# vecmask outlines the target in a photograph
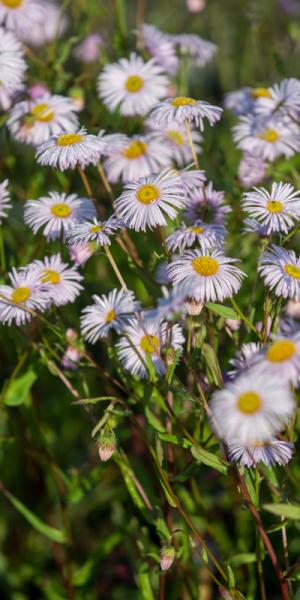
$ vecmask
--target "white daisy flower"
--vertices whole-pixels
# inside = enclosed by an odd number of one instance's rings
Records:
[[[121,179],[124,182],[133,181],[160,171],[163,167],[170,166],[172,162],[170,146],[163,145],[160,136],[152,134],[141,136],[134,136],[130,137],[123,135],[116,134],[116,136],[105,136],[104,139],[106,143],[108,138],[113,138],[107,146],[106,154],[109,156],[104,162],[104,167],[110,182],[114,183]]]
[[[204,101],[199,101],[189,97],[176,97],[174,98],[169,98],[157,104],[152,110],[149,117],[157,126],[166,127],[174,121],[179,123],[192,122],[203,131],[204,127],[204,119],[207,119],[210,125],[212,126],[221,118],[222,110],[221,108],[212,105]]]
[[[78,130],[78,119],[74,111],[73,101],[69,98],[62,97],[64,96],[46,94],[34,101],[23,101],[15,104],[10,113],[7,125],[12,135],[19,141],[37,146],[49,140],[51,136],[66,131],[72,132]]]
[[[38,274],[40,282],[47,285],[49,297],[55,306],[59,306],[74,302],[76,298],[84,287],[79,282],[83,280],[83,278],[74,267],[70,267],[68,263],[64,263],[59,253],[50,257],[46,257],[42,260],[36,260],[31,264]]]
[[[72,133],[62,133],[51,136],[49,140],[37,147],[36,154],[37,162],[42,165],[48,165],[52,167],[57,167],[62,171],[70,168],[74,169],[78,166],[84,168],[90,164],[96,165],[99,161],[100,157],[104,152],[106,145],[98,136],[87,134],[85,129],[81,128],[78,132]]]
[[[84,245],[90,242],[94,242],[100,246],[110,245],[111,243],[110,236],[116,233],[116,231],[124,226],[123,220],[118,219],[114,214],[105,221],[99,221],[96,217],[91,221],[89,221],[75,225],[67,232],[66,237],[69,244],[74,245],[72,244],[78,245],[79,244]]]
[[[164,297],[158,299],[156,308],[145,311],[143,315],[144,322],[148,320],[161,322],[163,320],[173,321],[174,316],[186,314],[187,310],[187,306],[186,302],[188,295],[188,291],[186,285],[180,284],[169,290],[166,288],[163,289]]]
[[[233,129],[233,133],[234,139],[240,149],[272,162],[281,155],[288,157],[292,156],[299,151],[300,145],[299,126],[287,118],[281,118],[274,116],[269,118],[259,117],[255,115],[249,115],[240,118],[239,122]]]
[[[214,190],[212,182],[209,182],[205,189],[202,185],[198,190],[191,193],[189,197],[189,201],[184,212],[184,216],[192,223],[199,219],[201,220],[210,221],[217,224],[224,224],[227,216],[231,211],[230,207],[224,204],[224,192]]]
[[[179,68],[179,59],[176,54],[175,42],[166,34],[161,31],[157,28],[151,25],[143,24],[142,29],[142,34],[144,45],[147,51],[159,66],[160,65],[164,72],[174,76]]]
[[[258,442],[267,442],[287,425],[295,409],[295,403],[291,390],[280,378],[268,376],[266,373],[260,372],[256,369],[240,376],[232,382],[228,383],[224,389],[214,392],[210,405],[212,413],[212,424],[218,436],[230,443],[234,441],[248,445],[253,443],[253,438]]]
[[[138,375],[143,378],[148,376],[147,366],[147,355],[152,363],[158,375],[163,375],[166,370],[163,354],[168,351],[175,354],[179,349],[182,353],[182,346],[184,342],[184,337],[180,326],[166,323],[162,323],[132,319],[130,323],[124,331],[124,336],[117,345],[118,356],[125,369],[130,371],[131,375]]]
[[[205,172],[202,170],[195,169],[191,169],[187,168],[179,171],[183,187],[185,191],[187,196],[200,188],[203,188],[203,185],[206,179]]]
[[[93,295],[94,304],[83,309],[81,319],[80,317],[82,335],[88,341],[93,344],[100,338],[106,337],[111,329],[115,330],[119,334],[128,323],[129,318],[140,308],[140,303],[135,301],[135,297],[132,291],[114,289],[107,295]]]
[[[260,353],[261,351],[261,347],[259,343],[253,342],[248,343],[244,343],[237,352],[234,357],[229,362],[233,367],[228,373],[229,376],[234,378],[242,372],[247,371],[256,364],[260,361],[261,357]]]
[[[201,66],[205,66],[214,56],[217,50],[217,46],[213,43],[207,40],[206,40],[195,34],[189,34],[183,33],[185,34],[174,35],[176,36],[170,36],[176,43],[179,47],[181,53],[191,56],[196,65]]]
[[[53,240],[59,237],[62,233],[64,234],[76,224],[95,217],[96,212],[93,204],[91,200],[87,198],[80,198],[75,194],[67,195],[64,193],[50,192],[48,196],[41,197],[37,200],[28,200],[25,205],[24,214],[24,222],[32,228],[34,235],[43,226],[43,235],[49,240]]]
[[[171,219],[175,218],[178,210],[183,206],[185,197],[180,176],[174,171],[163,170],[160,174],[141,178],[137,182],[128,183],[120,197],[115,200],[115,209],[118,216],[123,219],[127,226],[138,231],[145,231],[148,226],[151,230],[158,225],[167,225],[164,213]]]
[[[233,92],[227,93],[224,100],[224,107],[228,110],[233,111],[237,116],[246,115],[250,113],[254,113],[256,109],[257,101],[261,98],[270,98],[271,96],[269,89],[264,87],[250,88],[252,87],[244,87],[240,89]]]
[[[279,84],[275,84],[267,89],[269,94],[264,97],[259,97],[256,104],[256,112],[259,114],[270,115],[277,111],[282,114],[286,114],[298,120],[300,113],[300,80],[295,78],[288,78],[283,80]]]
[[[0,81],[0,109],[4,112],[8,111],[12,105],[17,99],[20,93],[25,90],[25,87],[22,83],[17,86],[9,86],[3,85]]]
[[[68,20],[62,6],[59,6],[52,1],[43,0],[42,4],[43,14],[33,26],[32,21],[24,21],[19,28],[18,34],[22,40],[30,45],[38,48],[41,47],[55,39],[61,37],[67,28],[68,24]]]
[[[171,159],[175,161],[179,167],[191,162],[193,158],[185,126],[181,123],[171,121],[167,127],[162,127],[155,125],[151,119],[148,119],[145,124],[148,129],[156,133],[156,135],[160,137],[161,142],[169,148]],[[200,154],[201,150],[199,143],[203,141],[203,136],[198,131],[191,127],[191,135],[196,154]]]
[[[4,29],[3,27],[0,27],[0,78],[2,86],[9,86],[10,89],[17,89],[22,83],[27,66],[25,62],[21,43],[13,33]],[[0,17],[1,15],[1,2],[0,4]]]
[[[42,284],[35,268],[30,265],[19,271],[13,268],[9,275],[10,285],[0,285],[0,322],[11,325],[14,320],[17,326],[21,326],[32,319],[32,311],[44,312],[50,306],[49,292],[48,287]]]
[[[215,224],[206,224],[199,220],[196,220],[194,224],[190,226],[183,223],[180,228],[175,229],[166,239],[166,244],[169,251],[175,252],[177,249],[181,253],[184,249],[192,247],[195,244],[199,246],[203,251],[222,246],[224,242],[225,230],[223,226]]]
[[[226,298],[231,297],[238,292],[242,280],[245,275],[242,271],[233,265],[238,260],[225,257],[223,253],[218,250],[214,250],[210,253],[199,250],[185,251],[180,257],[172,262],[168,268],[171,281],[175,284],[185,282],[190,288],[189,296],[202,303],[210,301],[222,301]]]
[[[300,192],[296,190],[291,184],[281,182],[272,184],[271,193],[264,188],[256,188],[244,194],[242,205],[245,210],[262,225],[267,227],[267,233],[277,232],[288,233],[300,216]]]
[[[132,52],[129,59],[124,58],[120,59],[117,63],[105,65],[103,70],[98,79],[98,92],[100,97],[109,111],[113,112],[119,107],[121,114],[125,116],[144,115],[163,97],[166,95],[169,82],[159,65],[152,59],[146,63],[141,57]]]
[[[261,357],[260,367],[264,373],[267,373],[271,376],[279,376],[283,381],[287,381],[295,385],[299,381],[300,371],[300,334],[299,332],[294,335],[287,337],[278,336],[273,340],[272,344],[267,347]]]
[[[259,157],[246,152],[242,158],[239,164],[238,171],[238,176],[241,183],[244,187],[251,187],[255,185],[261,181],[266,177],[267,171],[267,163]]]
[[[1,0],[0,5],[0,24],[5,24],[6,29],[13,30],[19,38],[24,40],[24,35],[28,34],[29,30],[33,31],[35,27],[39,25],[43,21],[45,14],[43,3],[38,0]]]
[[[273,245],[270,251],[265,251],[263,254],[260,262],[259,271],[264,280],[266,285],[278,296],[285,298],[290,298],[297,301],[300,301],[300,257],[297,257],[294,251],[281,248]]]
[[[250,467],[256,467],[260,462],[270,467],[274,466],[277,464],[282,466],[288,463],[292,457],[294,449],[294,444],[286,441],[278,440],[274,438],[266,442],[259,442],[246,445],[240,443],[228,442],[228,455],[231,462],[238,462],[241,466]]]
[[[0,225],[2,221],[2,219],[7,217],[6,211],[10,209],[11,207],[10,198],[8,190],[8,181],[7,179],[0,183]]]

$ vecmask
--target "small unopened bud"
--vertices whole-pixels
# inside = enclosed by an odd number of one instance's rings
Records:
[[[104,432],[100,437],[98,445],[98,451],[101,461],[105,462],[109,460],[113,454],[116,449],[117,445],[116,442],[116,438],[113,432],[108,432],[110,433]]]
[[[192,298],[187,301],[188,314],[192,316],[196,316],[200,314],[203,308],[203,303],[201,303]]]
[[[223,587],[219,587],[219,591],[221,596],[224,600],[234,600],[234,599],[233,595],[224,588]]]
[[[171,566],[174,560],[175,556],[175,548],[169,545],[165,545],[161,550],[160,555],[160,566],[163,571],[167,571]]]
[[[167,366],[171,366],[174,362],[176,358],[176,353],[173,347],[168,347],[164,349],[164,355],[165,361]]]

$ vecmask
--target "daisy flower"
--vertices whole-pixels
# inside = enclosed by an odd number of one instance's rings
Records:
[[[282,466],[288,463],[292,457],[294,449],[294,444],[286,441],[278,440],[275,438],[265,442],[259,442],[246,445],[239,443],[228,443],[228,455],[231,462],[238,462],[241,466],[250,467],[256,467],[259,463],[263,463],[268,466],[271,467],[277,464]]]
[[[20,39],[24,39],[24,35],[28,35],[29,29],[33,33],[34,28],[40,24],[43,20],[45,15],[43,3],[38,0],[1,0],[0,5],[0,24],[5,24],[6,29],[13,30]]]
[[[179,171],[183,187],[187,195],[194,192],[200,188],[202,188],[204,183],[206,179],[205,172],[202,170],[195,169],[191,169],[187,168]]]
[[[238,171],[238,176],[241,183],[245,188],[250,187],[255,185],[261,181],[266,177],[267,171],[267,163],[263,159],[259,157],[246,152],[242,158],[239,164]]]
[[[18,27],[18,35],[23,41],[31,46],[37,47],[41,47],[53,40],[61,36],[67,28],[68,21],[61,7],[57,5],[52,1],[42,0],[44,1],[38,3],[42,9],[39,15],[36,14],[36,21],[34,25],[30,19],[31,13],[26,15],[26,18],[21,21]],[[26,0],[22,0],[25,4]],[[31,5],[29,10],[32,10]],[[18,0],[12,0],[15,2]]]
[[[227,110],[233,111],[238,116],[244,115],[248,115],[250,113],[254,113],[256,109],[257,103],[260,98],[270,98],[271,96],[269,89],[264,87],[258,87],[254,88],[248,87],[244,87],[240,89],[233,92],[228,93],[225,95],[224,106]]]
[[[227,372],[229,376],[235,378],[239,374],[244,371],[248,370],[256,364],[258,363],[261,357],[260,355],[261,347],[259,343],[253,342],[248,343],[244,343],[235,355],[229,362],[233,369]]]
[[[49,140],[50,137],[63,131],[76,131],[78,128],[78,119],[74,111],[73,101],[69,98],[62,97],[64,96],[46,94],[34,101],[23,101],[15,104],[10,113],[7,123],[9,129],[14,138],[20,141],[37,146]]]
[[[259,223],[259,222],[254,219],[246,218],[244,221],[244,226],[242,231],[245,233],[254,233],[262,237],[267,237],[268,235],[268,227]]]
[[[158,299],[156,308],[145,311],[143,317],[146,322],[149,318],[152,321],[156,321],[160,322],[164,320],[172,321],[175,315],[185,314],[187,311],[186,301],[188,296],[188,291],[186,285],[179,284],[171,290],[165,289],[165,296]]]
[[[290,183],[272,183],[271,193],[264,188],[255,188],[244,195],[242,205],[245,210],[262,225],[267,228],[267,233],[277,232],[288,233],[300,216],[300,192],[296,190]]]
[[[264,97],[258,98],[256,105],[256,112],[260,114],[269,115],[277,111],[283,114],[287,114],[295,119],[299,118],[300,110],[300,83],[299,79],[293,78],[287,78],[280,82],[280,83],[268,88],[269,94]]]
[[[189,97],[176,97],[174,98],[169,98],[157,104],[150,113],[149,119],[151,119],[156,126],[163,127],[168,127],[171,122],[175,121],[179,123],[192,122],[203,131],[204,127],[204,119],[206,118],[212,127],[221,117],[222,109],[212,105],[204,101],[199,101]]]
[[[115,330],[119,334],[128,323],[128,319],[140,308],[140,303],[135,301],[135,297],[132,291],[114,289],[107,295],[93,295],[94,304],[83,309],[81,319],[81,331],[84,338],[91,343],[95,343],[100,338],[106,337],[111,329]]]
[[[164,213],[171,219],[175,219],[178,209],[182,207],[185,197],[180,176],[174,171],[163,170],[160,174],[141,178],[137,182],[128,183],[120,197],[115,200],[115,209],[118,216],[123,219],[127,226],[138,231],[145,231],[148,226],[151,229],[158,225],[167,225]]]
[[[170,36],[176,43],[179,47],[180,53],[190,55],[196,65],[201,66],[205,66],[214,56],[217,50],[217,46],[211,42],[202,38],[195,34],[187,34],[182,34],[177,35],[173,36]]]
[[[148,355],[158,375],[163,375],[166,370],[165,363],[162,357],[162,353],[168,350],[175,352],[179,350],[182,352],[182,346],[184,342],[184,338],[181,327],[177,324],[173,325],[166,323],[162,323],[132,319],[130,323],[124,331],[125,336],[121,338],[117,346],[118,355],[123,367],[133,375],[138,375],[143,378],[148,376],[148,372],[146,368]]]
[[[264,280],[266,285],[278,296],[285,298],[290,298],[297,301],[300,301],[300,258],[296,256],[295,252],[291,250],[287,250],[273,245],[270,251],[265,251],[263,254],[260,262],[259,271]]]
[[[12,269],[12,273],[9,273],[10,285],[0,285],[0,322],[11,325],[14,320],[17,326],[21,326],[32,319],[32,311],[44,312],[50,306],[49,292],[48,287],[42,284],[36,269],[31,265],[19,271]]]
[[[224,192],[214,190],[212,182],[209,182],[205,188],[201,187],[196,191],[192,192],[190,195],[188,204],[184,212],[184,216],[192,223],[199,219],[204,219],[217,224],[224,224],[228,214],[232,209],[224,204]]]
[[[69,245],[69,249],[68,247],[70,257],[72,261],[77,267],[84,266],[88,259],[92,256],[94,251],[92,247],[92,244],[86,243],[88,244],[84,244],[80,243],[82,244],[75,244]]]
[[[160,139],[169,149],[171,158],[176,162],[178,166],[182,166],[191,162],[193,158],[185,126],[181,123],[175,122],[170,122],[168,126],[163,128],[155,125],[151,119],[148,119],[145,124],[150,131],[155,132]],[[199,143],[203,141],[203,136],[198,131],[191,127],[191,135],[196,154],[200,154],[201,150]]]
[[[164,74],[161,67],[152,59],[146,63],[138,54],[132,53],[129,59],[124,58],[120,59],[117,63],[106,65],[99,77],[98,82],[98,92],[105,105],[110,112],[114,112],[118,106],[121,114],[125,116],[144,115],[163,97],[166,95],[169,82],[167,78]]]
[[[281,155],[288,157],[292,156],[299,151],[300,147],[299,131],[299,127],[288,118],[281,118],[274,116],[269,118],[259,117],[255,115],[249,115],[240,118],[239,122],[233,129],[233,135],[238,147],[242,150],[258,156],[266,160],[273,161]]]
[[[38,274],[40,282],[47,285],[49,297],[55,306],[59,306],[74,302],[76,298],[84,287],[79,282],[83,280],[83,278],[74,267],[70,267],[68,263],[64,263],[59,253],[50,257],[46,257],[42,260],[35,260],[32,264]]]
[[[142,34],[144,45],[147,51],[157,64],[162,68],[164,72],[171,75],[175,75],[179,67],[179,59],[176,54],[175,42],[166,34],[165,34],[157,28],[151,25],[143,24],[142,29]]]
[[[99,58],[101,49],[104,45],[104,41],[101,35],[97,33],[92,33],[87,35],[75,49],[74,54],[76,58],[84,63],[91,63],[97,61]]]
[[[299,381],[300,371],[300,334],[299,332],[288,337],[276,337],[271,344],[265,350],[261,358],[260,367],[266,373],[276,376],[278,375],[283,381],[288,381],[295,385]]]
[[[36,154],[37,162],[42,165],[48,165],[52,167],[57,167],[62,171],[70,168],[74,169],[78,166],[84,168],[90,164],[96,165],[99,161],[100,157],[103,153],[106,145],[98,136],[87,134],[85,129],[81,128],[78,132],[70,133],[62,133],[51,136],[49,140],[37,147]]]
[[[0,65],[1,83],[3,86],[7,86],[11,89],[17,88],[22,83],[27,66],[24,60],[22,46],[20,42],[12,32],[6,30],[2,27],[0,27]],[[0,17],[1,15],[1,4],[0,2]]]
[[[93,204],[89,198],[80,198],[75,194],[67,195],[64,193],[50,192],[48,196],[41,197],[37,200],[28,200],[25,205],[24,214],[24,222],[32,228],[34,235],[43,226],[43,235],[49,240],[53,240],[59,237],[63,232],[64,234],[76,224],[95,217],[95,209]]]
[[[3,85],[0,81],[0,109],[5,112],[10,109],[10,108],[15,100],[18,96],[20,92],[24,91],[25,87],[22,83],[17,86],[9,86]]]
[[[104,162],[104,167],[110,182],[115,183],[120,179],[124,182],[133,181],[159,171],[164,167],[171,165],[171,151],[168,145],[162,145],[162,140],[158,135],[150,134],[143,136],[135,136],[131,137],[117,134],[113,140],[112,138],[107,146],[106,154],[109,156]],[[115,136],[104,136],[105,143],[109,137],[113,138]]]
[[[182,253],[184,254],[171,263],[168,268],[171,281],[175,284],[181,282],[185,282],[190,288],[189,296],[202,303],[210,301],[222,301],[226,298],[231,297],[240,289],[242,279],[245,275],[242,271],[233,265],[238,260],[225,257],[223,253],[218,250],[214,250],[210,253],[199,250],[193,250]]]
[[[2,221],[2,219],[7,217],[6,211],[10,209],[11,207],[10,199],[8,189],[8,181],[6,178],[0,185],[0,225]]]
[[[228,383],[224,389],[214,392],[210,405],[212,413],[212,424],[218,436],[230,443],[237,442],[248,445],[254,442],[267,442],[287,425],[295,409],[295,404],[291,390],[280,378],[268,376],[262,372],[254,369],[240,376],[232,382]]]
[[[90,242],[94,242],[100,246],[110,245],[111,243],[110,236],[116,233],[116,231],[124,226],[123,220],[118,219],[114,214],[105,221],[99,221],[96,217],[91,221],[86,222],[75,225],[67,232],[66,237],[69,244],[74,245],[72,244],[78,245],[79,244],[84,245]]]
[[[190,226],[183,223],[180,228],[175,229],[168,237],[166,240],[166,244],[169,251],[175,252],[177,249],[181,253],[184,249],[192,247],[195,244],[200,246],[201,250],[205,251],[213,248],[222,246],[224,242],[225,230],[223,226],[215,224],[206,224],[199,220]]]

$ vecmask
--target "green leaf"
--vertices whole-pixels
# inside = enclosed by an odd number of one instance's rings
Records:
[[[208,344],[204,343],[202,347],[202,355],[205,361],[207,366],[208,374],[210,374],[212,378],[214,383],[219,386],[222,382],[222,374],[221,374],[217,356],[213,348]]]
[[[209,302],[206,305],[207,308],[217,314],[225,318],[236,320],[240,319],[239,318],[238,314],[231,308],[220,304]]]
[[[228,584],[229,588],[233,588],[235,585],[235,579],[233,571],[230,566],[231,565],[227,564],[228,582]]]
[[[191,446],[191,452],[194,457],[197,461],[206,465],[226,475],[228,468],[228,463],[207,450],[201,449],[195,446]]]
[[[140,589],[143,600],[154,600],[154,597],[151,586],[147,563],[143,563],[139,571],[138,577],[138,581],[139,589]]]
[[[145,409],[145,414],[148,421],[151,426],[157,431],[163,434],[166,430],[164,426],[156,415],[147,407]]]
[[[265,510],[275,515],[282,516],[288,519],[295,520],[300,520],[300,506],[296,505],[280,503],[276,503],[272,504],[264,504],[263,507]]]
[[[76,401],[75,400],[72,404],[84,405],[91,404],[95,404],[99,402],[108,401],[114,401],[118,400],[118,398],[114,396],[98,396],[100,397],[88,398],[83,399]]]
[[[9,406],[18,406],[22,404],[26,401],[28,394],[32,386],[37,379],[37,375],[31,368],[28,371],[19,377],[12,379],[8,384],[4,394],[4,403]]]
[[[248,564],[255,563],[257,559],[257,557],[255,553],[239,553],[235,555],[230,559],[230,563],[235,566],[239,566],[244,564]]]

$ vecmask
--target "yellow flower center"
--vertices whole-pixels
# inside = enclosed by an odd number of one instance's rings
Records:
[[[184,143],[184,138],[180,131],[173,130],[168,130],[167,133],[167,137],[173,142],[174,142],[179,145],[183,145]]]
[[[150,204],[150,203],[155,201],[159,198],[160,194],[159,189],[154,185],[150,184],[146,184],[142,186],[141,186],[136,193],[136,197],[139,202],[146,205]]]
[[[194,227],[189,227],[188,230],[196,234],[199,234],[203,232],[204,228],[205,227],[196,226]]]
[[[106,315],[105,320],[106,323],[110,322],[114,320],[116,316],[116,313],[114,309],[112,309],[108,311]]]
[[[53,215],[59,218],[65,218],[69,217],[72,212],[72,210],[69,205],[68,205],[64,203],[56,203],[51,207],[51,211]]]
[[[18,8],[22,5],[23,1],[24,0],[1,0],[1,3],[5,6],[9,8],[14,9]]]
[[[272,213],[277,213],[282,211],[283,207],[283,203],[277,200],[269,200],[267,204],[267,210]]]
[[[125,83],[125,87],[127,91],[131,93],[135,93],[139,91],[144,85],[144,81],[140,76],[136,75],[132,75],[127,78],[127,79]]]
[[[198,102],[194,99],[189,97],[175,97],[171,102],[172,106],[178,107],[180,106],[193,105],[194,105]]]
[[[144,335],[141,340],[140,342],[140,346],[143,351],[149,353],[156,353],[159,347],[159,340],[157,336],[153,335]]]
[[[261,405],[261,399],[259,395],[255,392],[251,391],[246,391],[238,397],[237,405],[240,411],[246,414],[252,414],[258,411]]]
[[[11,295],[11,299],[16,303],[23,303],[27,301],[31,295],[31,290],[27,287],[17,287],[19,288],[15,288]]]
[[[35,120],[42,122],[49,122],[53,120],[54,116],[54,111],[53,109],[49,107],[49,105],[45,103],[40,103],[42,104],[38,104],[31,109],[31,113]]]
[[[123,152],[123,156],[128,159],[135,159],[145,154],[147,150],[147,144],[141,141],[137,140],[131,142],[128,146]]]
[[[43,272],[41,279],[42,282],[45,283],[50,283],[55,285],[59,283],[61,281],[61,277],[59,273],[53,270],[49,269],[45,269]]]
[[[218,272],[219,268],[219,264],[217,260],[211,257],[207,256],[203,256],[201,257],[197,257],[192,261],[192,265],[195,271],[200,275],[204,277],[209,276],[215,275]]]
[[[258,137],[263,140],[271,143],[275,143],[279,138],[279,135],[276,130],[272,129],[273,128],[269,128],[265,130],[258,134]]]
[[[59,146],[67,146],[76,144],[82,141],[84,137],[80,134],[75,134],[70,133],[72,134],[65,134],[61,135],[57,138],[56,143]]]
[[[272,97],[270,92],[268,89],[268,88],[261,87],[257,87],[252,90],[251,93],[252,98],[255,99],[262,97],[270,98]]]
[[[296,351],[296,347],[295,343],[290,340],[277,340],[271,345],[267,351],[266,355],[268,360],[275,363],[279,362],[283,362],[290,358],[294,355]]]
[[[300,267],[290,264],[286,264],[284,268],[285,272],[292,277],[296,279],[300,279]]]
[[[90,227],[90,233],[98,233],[102,231],[103,227],[99,225],[94,225]]]

